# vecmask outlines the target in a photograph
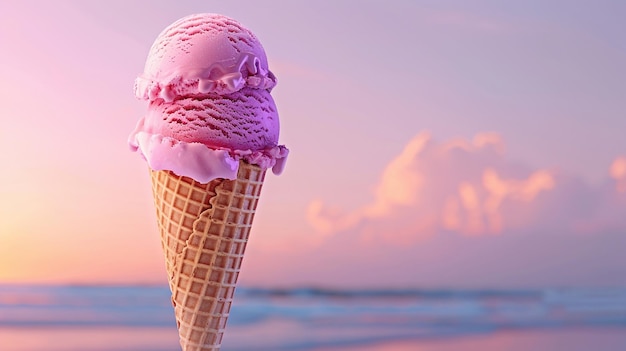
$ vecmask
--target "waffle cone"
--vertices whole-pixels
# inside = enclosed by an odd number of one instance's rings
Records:
[[[236,180],[216,179],[203,185],[190,178],[178,176],[169,171],[151,171],[154,198],[158,222],[172,297],[182,349],[186,351],[200,351],[219,350],[233,298],[236,283],[266,170],[241,161]]]

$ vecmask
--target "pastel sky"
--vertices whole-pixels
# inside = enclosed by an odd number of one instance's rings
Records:
[[[264,1],[261,8],[258,1],[6,1],[0,2],[0,199],[0,282],[63,283],[165,283],[166,279],[151,195],[147,165],[127,147],[126,138],[147,107],[132,94],[134,79],[142,70],[150,45],[162,29],[180,17],[197,12],[216,12],[231,16],[253,30],[262,41],[279,84],[273,92],[281,117],[281,141],[292,150],[284,175],[267,177],[240,278],[243,285],[401,286],[434,287],[607,286],[626,284],[626,55],[626,2],[618,0],[430,1]]]

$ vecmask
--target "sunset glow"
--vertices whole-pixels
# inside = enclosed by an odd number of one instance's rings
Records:
[[[523,1],[462,7],[448,2],[362,2],[275,2],[263,8],[227,2],[180,2],[175,5],[158,0],[149,14],[144,3],[64,1],[58,2],[1,2],[0,7],[0,64],[2,123],[0,130],[0,197],[0,282],[39,283],[166,283],[147,166],[142,158],[128,150],[127,137],[147,108],[133,96],[134,79],[143,69],[148,49],[161,30],[172,21],[194,12],[216,12],[235,17],[258,34],[279,83],[272,92],[282,119],[280,142],[292,149],[283,175],[267,175],[241,274],[242,285],[415,286],[613,285],[626,282],[626,256],[617,251],[626,242],[626,120],[624,116],[625,49],[620,18],[609,21],[601,10],[562,12],[558,6],[537,11]]]

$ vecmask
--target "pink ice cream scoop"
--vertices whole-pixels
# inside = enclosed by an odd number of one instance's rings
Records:
[[[151,47],[143,73],[136,79],[135,88],[136,97],[149,101],[148,112],[138,123],[129,140],[130,149],[140,152],[153,170],[170,170],[178,175],[190,177],[202,183],[218,178],[235,179],[240,159],[272,170],[276,175],[282,172],[288,152],[287,148],[278,144],[279,130],[279,119],[276,107],[270,93],[277,80],[269,69],[266,55],[260,42],[252,32],[233,19],[218,14],[196,14],[178,20],[163,31]]]

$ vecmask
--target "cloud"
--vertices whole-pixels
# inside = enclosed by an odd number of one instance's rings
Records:
[[[307,217],[310,223],[319,231],[328,235],[345,231],[358,231],[365,236],[388,235],[393,230],[395,240],[402,242],[419,240],[443,232],[451,232],[469,236],[502,234],[509,231],[531,228],[544,224],[562,230],[573,226],[580,219],[581,211],[577,206],[566,203],[560,204],[561,200],[574,201],[573,196],[584,202],[598,202],[588,196],[588,186],[566,176],[556,170],[544,169],[533,169],[507,159],[505,143],[497,133],[478,133],[472,140],[456,139],[441,143],[434,140],[429,133],[420,133],[409,142],[401,153],[390,162],[383,172],[373,194],[371,202],[351,211],[347,211],[327,205],[319,199],[310,204]],[[626,163],[617,158],[611,169],[611,174],[619,184],[626,179]]]
[[[606,232],[618,232],[626,235],[626,156],[617,156],[611,164],[608,171],[609,179],[606,183],[599,187],[595,188],[586,189],[586,196],[570,197],[570,201],[579,203],[586,200],[587,202],[584,213],[576,213],[577,217],[572,219],[573,227],[576,232],[590,234]],[[577,192],[582,193],[582,189],[579,188]]]
[[[507,155],[504,140],[496,133],[480,133],[470,140],[462,138],[440,142],[425,132],[417,135],[389,162],[372,188],[370,200],[352,209],[345,209],[320,199],[311,201],[306,218],[319,234],[314,245],[290,246],[283,251],[258,252],[251,258],[246,283],[267,284],[267,272],[271,272],[271,281],[298,284],[319,284],[335,286],[404,286],[520,288],[554,286],[612,286],[626,284],[626,256],[622,253],[626,243],[626,193],[621,189],[626,177],[626,158],[620,155],[608,166],[606,182],[591,185],[579,177],[555,169],[537,169],[513,160]]]
[[[622,193],[626,192],[626,157],[622,156],[616,158],[612,164],[609,172],[611,177],[615,180],[616,184],[616,190]]]

